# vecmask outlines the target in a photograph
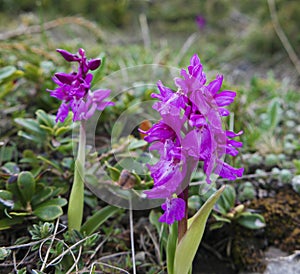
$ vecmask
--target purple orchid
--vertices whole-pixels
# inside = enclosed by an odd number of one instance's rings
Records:
[[[97,90],[93,92],[90,91],[93,75],[88,71],[97,69],[101,63],[101,59],[95,59],[87,60],[84,50],[80,48],[77,55],[62,49],[57,49],[57,50],[67,62],[78,62],[78,72],[67,73],[61,72],[55,74],[53,78],[54,83],[59,86],[53,90],[48,90],[51,96],[56,98],[62,101],[61,105],[58,110],[56,120],[62,122],[66,119],[70,110],[73,112],[73,121],[87,120],[93,115],[96,109],[102,110],[107,106],[114,104],[111,102],[104,101],[110,94],[110,90]]]
[[[175,78],[174,81],[178,89],[176,92],[165,86],[159,81],[157,85],[160,93],[151,95],[158,100],[152,107],[161,114],[161,120],[144,133],[146,134],[145,140],[151,144],[150,149],[158,151],[161,156],[157,163],[148,167],[154,182],[153,188],[144,192],[149,199],[163,198],[167,200],[162,206],[164,213],[159,220],[170,224],[183,218],[186,205],[184,200],[177,197],[186,186],[182,185],[196,167],[199,161],[203,163],[203,168],[206,175],[206,182],[211,183],[210,175],[214,173],[230,180],[234,180],[243,175],[243,168],[235,169],[221,160],[225,154],[235,156],[239,153],[236,148],[241,147],[242,143],[231,139],[242,134],[224,130],[222,126],[222,116],[228,116],[229,112],[225,107],[231,104],[234,100],[236,93],[228,90],[220,91],[224,77],[218,74],[215,79],[206,85],[206,76],[203,71],[203,67],[198,56],[194,54],[187,69],[181,69],[181,78]]]
[[[204,29],[206,25],[206,21],[205,17],[201,15],[197,15],[195,20],[197,25],[200,30],[203,30]]]

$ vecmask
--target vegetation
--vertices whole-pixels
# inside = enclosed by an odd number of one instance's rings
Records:
[[[152,160],[139,129],[142,119],[128,131],[129,137],[122,134],[128,125],[122,115],[140,119],[151,112],[151,93],[157,92],[156,82],[161,79],[167,86],[179,72],[178,68],[187,66],[192,55],[197,53],[207,68],[224,74],[225,89],[234,89],[238,96],[230,108],[231,115],[223,125],[231,130],[245,130],[239,138],[244,144],[238,157],[229,157],[225,160],[234,166],[244,166],[244,176],[234,182],[218,179],[211,185],[206,185],[201,167],[193,174],[189,199],[189,213],[191,217],[205,203],[213,192],[224,184],[228,185],[208,217],[202,244],[194,261],[193,273],[204,271],[209,262],[203,253],[208,252],[220,260],[222,264],[233,272],[238,270],[263,271],[266,266],[262,256],[269,246],[275,246],[290,253],[299,248],[299,213],[300,137],[300,106],[299,75],[294,63],[300,60],[291,60],[286,48],[278,37],[270,14],[269,1],[189,1],[131,1],[122,0],[106,1],[1,1],[0,6],[0,115],[0,273],[7,273],[69,273],[73,272],[92,273],[134,273],[167,273],[166,256],[169,231],[166,224],[158,222],[161,212],[159,204],[140,211],[133,211],[106,196],[103,188],[98,188],[96,179],[91,174],[98,170],[97,176],[117,187],[120,199],[128,194],[124,189],[129,188],[139,193],[154,184],[144,164]],[[68,231],[67,206],[74,175],[77,128],[70,115],[63,123],[54,121],[59,102],[45,90],[56,88],[51,78],[57,71],[71,71],[72,67],[55,52],[58,47],[75,53],[80,48],[85,48],[89,58],[102,58],[101,68],[93,72],[93,89],[110,87],[115,105],[104,110],[94,124],[94,138],[87,143],[90,149],[87,158],[86,182],[84,194],[84,218],[81,230]],[[300,7],[297,1],[277,0],[276,7],[280,25],[296,55],[300,56],[299,21],[297,17]],[[129,185],[124,185],[122,169],[129,169]],[[206,23],[199,27],[194,19],[200,14]],[[132,252],[132,233],[136,252]],[[134,157],[136,168],[130,168]],[[216,75],[208,75],[211,81]]]

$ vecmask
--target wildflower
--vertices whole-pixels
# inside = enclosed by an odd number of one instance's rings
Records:
[[[197,15],[195,20],[197,25],[200,30],[204,29],[206,25],[206,21],[205,17],[201,15]]]
[[[70,110],[73,112],[73,121],[87,120],[92,116],[97,109],[102,111],[106,106],[114,104],[111,102],[104,101],[110,94],[110,90],[97,90],[93,92],[90,91],[93,75],[88,71],[97,69],[101,63],[101,59],[95,59],[87,60],[84,50],[80,48],[77,55],[62,49],[57,49],[57,50],[67,62],[78,62],[78,71],[69,73],[60,72],[55,74],[53,78],[54,83],[59,86],[53,90],[48,90],[51,96],[56,98],[62,101],[61,105],[58,110],[56,120],[62,122],[66,119]]]
[[[158,162],[152,166],[148,165],[154,184],[152,189],[144,192],[149,199],[163,198],[167,200],[161,207],[165,211],[160,220],[169,224],[182,219],[184,215],[185,201],[177,197],[184,189],[183,183],[191,174],[199,162],[203,162],[203,169],[206,175],[206,182],[211,183],[210,175],[214,173],[232,181],[243,174],[243,168],[235,169],[221,160],[225,154],[235,156],[239,153],[236,148],[241,147],[242,143],[231,139],[243,134],[223,130],[221,116],[228,116],[229,112],[225,107],[231,104],[234,100],[236,93],[228,90],[220,91],[224,77],[218,74],[215,79],[206,85],[206,76],[203,71],[203,67],[198,56],[194,54],[187,69],[181,69],[181,78],[175,78],[174,82],[179,90],[175,91],[165,86],[159,81],[157,85],[160,93],[151,95],[158,100],[152,107],[160,113],[161,120],[144,133],[146,135],[145,140],[151,144],[150,149],[158,151],[161,156]]]
[[[159,221],[162,222],[166,222],[167,224],[171,224],[175,221],[174,220],[178,221],[182,219],[184,217],[185,211],[185,205],[186,207],[184,200],[180,198],[173,198],[171,199],[167,198],[165,203],[162,204],[162,208],[165,212],[164,213],[160,218]]]

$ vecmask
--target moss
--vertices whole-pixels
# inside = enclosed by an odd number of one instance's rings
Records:
[[[269,246],[274,246],[279,248],[284,251],[291,253],[295,250],[300,250],[300,230],[299,226],[300,216],[300,209],[298,206],[300,202],[300,195],[293,191],[290,186],[285,186],[278,191],[274,196],[261,199],[253,200],[249,206],[249,208],[253,209],[264,216],[267,225],[264,229],[259,231],[252,230],[247,230],[239,226],[233,227],[232,255],[234,262],[239,269],[243,269],[248,271],[263,272],[265,268],[264,255],[264,250]]]
[[[259,210],[265,218],[267,225],[265,231],[265,235],[270,245],[273,245],[283,250],[283,251],[292,252],[295,250],[300,248],[300,237],[294,237],[299,234],[300,209],[298,206],[300,202],[300,196],[295,192],[288,186],[283,188],[273,197],[253,201],[250,207]]]
[[[264,255],[265,241],[261,234],[256,231],[252,230],[248,230],[237,225],[233,230],[234,232],[232,244],[232,258],[234,263],[239,270],[242,270],[261,273],[265,270],[266,266],[264,260]]]

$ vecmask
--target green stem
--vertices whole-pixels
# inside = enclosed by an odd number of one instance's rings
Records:
[[[77,158],[75,162],[74,179],[69,199],[68,212],[68,227],[70,231],[74,229],[80,231],[83,216],[84,200],[84,176],[85,154],[86,138],[85,125],[83,120],[80,125],[79,141],[78,148],[78,153]]]

